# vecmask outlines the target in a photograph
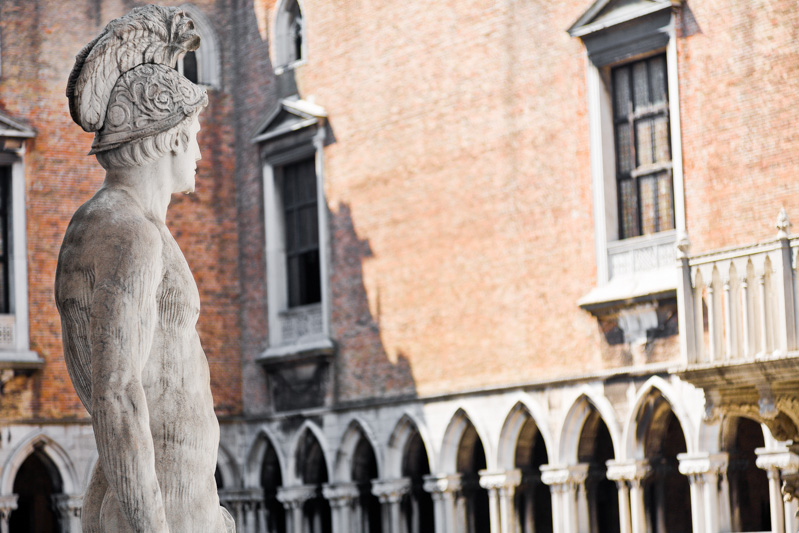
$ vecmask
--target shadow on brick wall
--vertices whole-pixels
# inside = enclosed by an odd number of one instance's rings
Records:
[[[381,329],[381,299],[379,282],[366,288],[364,276],[364,265],[374,256],[368,239],[359,236],[352,219],[351,206],[342,202],[330,215],[332,243],[331,266],[332,307],[331,328],[338,348],[336,358],[336,380],[338,401],[346,402],[383,397],[416,397],[416,387],[409,360],[400,350],[389,353],[384,345]]]

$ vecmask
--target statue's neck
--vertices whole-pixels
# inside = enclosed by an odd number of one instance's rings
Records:
[[[158,161],[144,166],[119,168],[107,170],[103,188],[122,189],[129,193],[140,205],[147,214],[165,223],[167,208],[171,198],[172,191],[170,186],[171,182],[168,165],[164,164],[169,158],[162,158]]]

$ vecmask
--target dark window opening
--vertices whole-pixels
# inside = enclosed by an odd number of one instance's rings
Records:
[[[289,53],[288,62],[298,61],[302,59],[303,27],[303,19],[299,4],[296,0],[289,9],[289,47]]]
[[[310,158],[284,167],[282,188],[285,231],[285,245],[288,297],[289,308],[317,303],[321,301],[321,290],[317,190],[314,158]]]
[[[196,84],[199,83],[198,72],[198,65],[197,61],[196,52],[192,51],[186,53],[183,59],[183,75],[192,82]]]
[[[674,216],[670,135],[666,62],[665,53],[656,56],[626,64],[612,69],[613,107],[619,223],[619,238],[624,239],[674,229]]]
[[[10,305],[10,295],[11,289],[9,273],[10,258],[9,247],[10,204],[11,200],[10,187],[11,184],[10,167],[0,167],[0,313],[7,314],[11,312]]]

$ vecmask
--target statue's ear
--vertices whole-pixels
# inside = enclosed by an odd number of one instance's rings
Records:
[[[172,136],[170,143],[170,147],[173,154],[177,154],[181,151],[182,145],[181,147],[180,134],[176,134]]]

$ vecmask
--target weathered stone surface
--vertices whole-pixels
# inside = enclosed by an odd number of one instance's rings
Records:
[[[86,130],[96,132],[92,151],[107,173],[101,189],[75,213],[65,235],[56,272],[56,302],[61,315],[65,358],[76,392],[91,415],[100,457],[84,497],[82,516],[84,532],[228,532],[236,530],[229,513],[220,506],[214,477],[219,441],[219,428],[211,397],[209,367],[195,327],[201,306],[198,289],[184,256],[164,223],[172,194],[193,192],[197,161],[201,158],[196,136],[200,128],[198,115],[208,102],[205,92],[171,68],[179,52],[196,49],[199,42],[191,21],[177,9],[148,6],[110,23],[104,32],[80,52],[67,90],[73,119]]]

